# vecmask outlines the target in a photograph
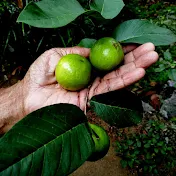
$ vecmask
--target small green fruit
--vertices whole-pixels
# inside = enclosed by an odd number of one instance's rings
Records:
[[[95,42],[95,43],[91,49],[90,54],[90,61],[95,68],[101,71],[109,71],[113,69],[123,61],[124,55],[123,50],[120,44],[115,39],[108,37],[104,37],[106,38],[102,38]]]
[[[72,91],[76,91],[81,89],[87,86],[90,80],[91,74],[91,65],[89,61],[84,57],[77,54],[70,54],[63,56],[59,61],[56,67],[55,72],[56,79],[57,81],[64,89]]]
[[[110,140],[108,135],[106,131],[101,127],[94,124],[91,124],[89,123],[90,128],[92,133],[92,137],[95,145],[95,149],[91,156],[88,159],[88,161],[95,161],[100,159],[104,157],[107,153],[109,149],[110,145]]]

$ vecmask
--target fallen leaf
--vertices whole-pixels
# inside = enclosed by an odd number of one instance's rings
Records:
[[[22,66],[20,66],[16,68],[12,73],[13,77],[15,75],[18,70],[20,72],[22,70]]]
[[[161,103],[159,95],[155,94],[153,94],[150,99],[151,101],[150,102],[152,106],[155,110],[159,110],[161,105]]]
[[[21,9],[23,8],[23,1],[21,0],[17,0],[18,7]]]
[[[157,93],[156,92],[156,91],[149,91],[145,93],[145,96],[150,96]]]
[[[150,81],[150,86],[155,87],[157,84],[157,82],[153,82],[155,81],[151,82]]]

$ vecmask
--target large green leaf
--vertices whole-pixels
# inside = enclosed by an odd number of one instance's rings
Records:
[[[91,48],[96,41],[96,39],[95,39],[86,38],[82,39],[78,45],[79,46],[84,47]]]
[[[120,90],[112,92],[111,92],[93,97],[90,102],[91,107],[96,114],[101,118],[108,123],[113,126],[120,127],[125,127],[135,125],[141,122],[142,118],[142,109],[143,111],[141,100],[136,96],[132,93],[125,90]]]
[[[23,22],[36,27],[45,28],[54,28],[64,26],[66,25],[75,19],[80,15],[86,11],[82,8],[82,7],[77,0],[43,0],[39,2],[32,2],[28,4],[25,8],[20,14],[17,20],[17,22]]]
[[[77,107],[73,105],[63,104],[59,104],[43,108],[32,113],[27,116],[13,127],[13,128],[0,139],[0,175],[5,176],[13,175],[18,176],[28,175],[37,176],[41,175],[52,176],[56,175],[61,176],[67,175],[72,172],[85,162],[94,150],[94,144],[88,126],[86,117],[82,111]]]
[[[155,25],[146,20],[134,19],[136,20],[129,20],[124,22],[117,27],[114,32],[113,37],[118,41],[122,43],[137,43],[142,44],[147,42],[151,42],[155,45],[157,46],[162,45],[168,45],[173,43],[176,42],[176,35],[174,35],[174,33],[168,29],[161,27]]]
[[[17,20],[17,22],[23,22],[30,25],[35,27],[46,28],[52,28],[61,27],[66,25],[76,19],[77,17],[86,12],[87,14],[91,13],[95,11],[99,12],[105,19],[111,19],[118,15],[124,6],[124,4],[122,0],[95,0],[90,3],[90,6],[91,10],[89,10],[85,11],[82,6],[81,6],[77,0],[49,0],[51,1],[45,0],[43,0],[39,2],[32,2],[28,4],[20,14]]]
[[[117,16],[120,12],[124,6],[124,4],[122,0],[92,0],[90,4],[90,8],[93,10],[97,11],[106,19],[111,19]]]

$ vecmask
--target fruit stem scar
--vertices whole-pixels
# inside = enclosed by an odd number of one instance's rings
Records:
[[[113,43],[113,45],[116,49],[119,48],[119,43]]]

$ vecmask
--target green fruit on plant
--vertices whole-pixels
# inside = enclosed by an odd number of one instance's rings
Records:
[[[63,56],[59,61],[56,67],[55,72],[56,79],[57,81],[64,89],[72,91],[76,91],[81,89],[87,86],[90,80],[91,74],[91,65],[89,61],[84,57],[77,54],[70,54]]]
[[[104,157],[107,153],[109,149],[110,145],[110,140],[108,135],[106,131],[101,127],[94,124],[90,124],[89,122],[89,124],[91,131],[93,140],[95,145],[95,149],[91,156],[88,159],[88,161],[95,161],[100,159]]]
[[[90,54],[90,61],[95,68],[101,71],[109,71],[113,69],[123,61],[124,55],[123,50],[119,42],[118,43],[115,39],[108,37],[104,37],[106,38],[102,38],[95,42],[95,43],[91,49]]]

